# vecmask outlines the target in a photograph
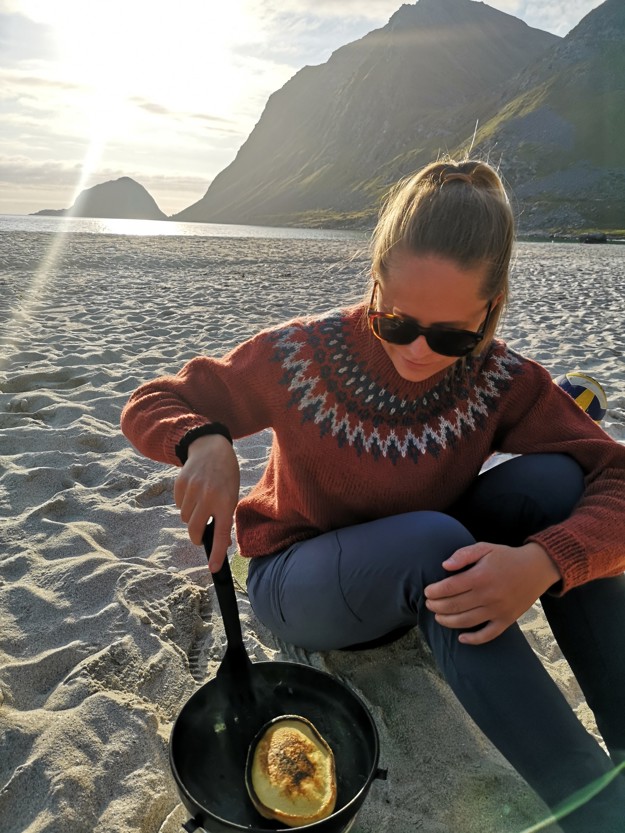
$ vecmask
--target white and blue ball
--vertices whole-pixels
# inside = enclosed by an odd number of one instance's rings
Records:
[[[574,370],[557,377],[554,382],[575,400],[578,406],[587,413],[598,424],[605,416],[608,405],[606,394],[599,382],[589,375]]]

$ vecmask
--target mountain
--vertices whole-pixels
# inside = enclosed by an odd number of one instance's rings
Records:
[[[498,159],[517,200],[521,227],[526,230],[539,229],[588,228],[623,229],[625,225],[625,38],[625,0],[608,0],[587,15],[563,40],[506,86],[483,120],[475,138],[475,151]]]
[[[270,96],[262,116],[231,165],[219,174],[199,201],[172,218],[178,220],[269,224],[314,225],[365,222],[373,217],[380,194],[399,177],[456,145],[460,137],[472,134],[477,118],[485,114],[503,82],[511,80],[529,63],[537,60],[561,39],[531,27],[516,18],[473,0],[420,0],[415,5],[403,5],[383,27],[335,51],[324,65],[303,68],[280,90]]]
[[[40,211],[35,214],[46,216],[63,216],[128,219],[161,220],[167,219],[166,215],[159,209],[155,201],[144,187],[129,177],[122,177],[116,180],[107,181],[82,191],[71,208],[58,210],[49,209]]]

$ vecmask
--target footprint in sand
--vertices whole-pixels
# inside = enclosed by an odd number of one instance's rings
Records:
[[[201,613],[202,591],[197,586],[189,584],[184,578],[167,572],[131,568],[125,571],[118,580],[116,590],[117,597],[125,607],[144,624],[149,624],[158,635],[172,643],[183,653],[187,655],[198,638],[205,630],[205,618]]]
[[[65,390],[75,388],[86,384],[87,378],[75,375],[73,369],[61,369],[56,371],[48,372],[41,371],[14,376],[0,384],[0,392],[11,393],[19,393],[31,391],[39,391],[43,389]]]

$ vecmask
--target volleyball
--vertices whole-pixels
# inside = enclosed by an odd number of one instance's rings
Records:
[[[557,377],[554,381],[558,386],[573,398],[580,408],[586,412],[597,423],[603,419],[607,410],[607,399],[604,389],[594,378],[581,372],[573,371]]]

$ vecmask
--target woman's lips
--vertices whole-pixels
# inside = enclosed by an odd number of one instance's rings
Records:
[[[426,368],[431,366],[432,362],[416,362],[407,358],[403,358],[404,363],[408,366],[417,369],[421,369]]]

